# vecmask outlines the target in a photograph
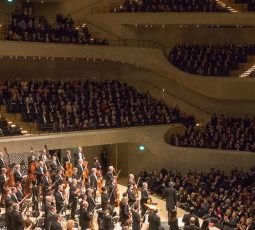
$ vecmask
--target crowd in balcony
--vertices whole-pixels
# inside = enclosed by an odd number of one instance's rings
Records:
[[[13,122],[8,122],[6,118],[0,115],[0,137],[8,136],[12,136],[21,135],[22,133],[20,127],[19,127],[14,124],[11,123]]]
[[[152,192],[162,196],[164,188],[169,186],[168,185],[170,181],[178,192],[178,202],[180,207],[189,211],[191,216],[199,217],[214,225],[220,229],[227,229],[250,230],[255,229],[255,168],[252,168],[250,171],[246,172],[239,170],[233,170],[228,177],[223,171],[212,169],[208,172],[198,171],[194,171],[183,174],[177,171],[169,169],[163,169],[159,171],[155,171],[147,172],[142,170],[139,174],[142,182],[147,181]],[[184,217],[183,221],[185,225],[187,224]],[[203,229],[209,229],[207,224],[207,228],[200,228]],[[198,220],[196,225],[199,225]]]
[[[235,0],[235,3],[242,4],[247,4],[247,7],[248,11],[255,11],[255,0]]]
[[[86,80],[82,81],[45,81],[41,82],[33,81],[24,82],[14,81],[9,81],[3,84],[0,97],[4,99],[9,106],[9,112],[22,112],[24,121],[35,121],[39,123],[39,127],[55,131],[66,131],[120,127],[166,124],[173,123],[182,122],[184,118],[181,114],[178,107],[168,107],[164,100],[158,100],[149,95],[149,93],[140,93],[134,88],[126,84],[116,80],[111,81],[105,80],[99,81]]]
[[[107,40],[97,39],[99,38],[93,38],[86,24],[76,25],[71,17],[65,17],[59,13],[56,17],[51,23],[49,19],[42,16],[38,17],[33,15],[33,11],[31,7],[22,7],[15,9],[11,16],[11,20],[8,29],[7,40],[22,41],[38,42],[67,43],[82,44],[95,45],[107,45]]]
[[[187,72],[191,74],[207,76],[227,76],[231,75],[231,71],[237,70],[240,64],[247,62],[248,55],[255,55],[255,45],[237,44],[212,44],[208,45],[196,44],[183,44],[181,45],[177,45],[170,51],[169,56],[169,60],[171,64],[172,64],[181,70]]]
[[[178,0],[125,0],[123,4],[119,8],[115,8],[112,12],[229,12],[228,9],[218,4],[216,0],[186,0],[182,1]]]
[[[213,115],[208,123],[204,125],[192,124],[191,123],[186,126],[186,131],[182,134],[173,134],[170,140],[170,144],[177,146],[188,147],[204,148],[221,149],[227,150],[246,151],[251,151],[255,152],[255,118],[247,118],[249,117],[240,118],[226,117],[223,115],[217,116]]]

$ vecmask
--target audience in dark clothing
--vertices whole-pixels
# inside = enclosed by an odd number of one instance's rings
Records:
[[[114,9],[113,12],[229,12],[229,10],[225,7],[218,4],[216,0],[186,0],[182,1],[178,0],[137,0],[139,1],[133,0],[125,0],[122,6],[119,7]]]
[[[235,3],[242,4],[247,4],[247,7],[248,11],[255,11],[255,0],[235,0]]]
[[[78,130],[136,126],[166,124],[184,122],[186,118],[181,115],[178,107],[168,107],[164,100],[158,100],[152,97],[147,93],[140,93],[134,88],[126,84],[116,80],[111,81],[107,80],[97,81],[85,80],[87,81],[45,81],[41,82],[37,81],[22,82],[18,81],[9,81],[4,84],[0,93],[0,97],[5,99],[15,110],[15,112],[22,112],[24,121],[35,121],[39,123],[39,128],[49,127],[47,129],[51,131],[71,131]],[[12,108],[9,108],[10,113]]]
[[[138,175],[142,177],[141,182],[148,181],[150,191],[159,195],[162,196],[164,188],[169,184],[169,181],[173,182],[176,190],[179,191],[178,197],[179,207],[183,208],[188,211],[194,208],[194,215],[195,215],[205,220],[209,220],[212,223],[217,223],[217,226],[222,228],[223,225],[232,229],[236,228],[240,230],[246,230],[249,225],[254,227],[255,207],[255,167],[247,172],[240,170],[233,170],[228,176],[221,171],[212,169],[208,172],[194,171],[182,174],[178,171],[163,169],[158,172],[156,171],[149,172],[143,171]],[[204,225],[202,229],[207,229]],[[190,215],[193,215],[193,210]]]
[[[22,134],[21,131],[20,127],[19,127],[14,124],[11,123],[13,122],[8,122],[7,119],[0,115],[0,137],[5,136],[9,136],[20,135]]]
[[[188,44],[183,44],[181,45],[176,45],[171,51],[169,55],[169,59],[170,63],[183,71],[193,74],[199,75],[210,76],[229,76],[232,70],[236,70],[239,68],[239,64],[247,62],[248,55],[255,55],[255,45],[228,44],[220,45],[210,45]]]
[[[210,122],[209,122],[202,127],[198,126],[194,123],[187,124],[185,132],[182,134],[173,134],[170,140],[170,144],[177,146],[188,147],[206,148],[221,149],[229,150],[246,151],[250,151],[255,152],[255,118],[247,118],[249,117],[240,118],[226,117],[223,115],[219,116],[213,115]]]
[[[85,44],[92,45],[107,45],[107,41],[99,39],[94,39],[85,24],[79,26],[75,26],[73,19],[69,17],[65,17],[62,15],[57,15],[54,22],[50,22],[44,17],[35,17],[32,12],[32,7],[23,7],[21,8],[16,8],[15,12],[12,15],[10,24],[8,30],[7,40],[23,41],[42,42],[65,43]]]

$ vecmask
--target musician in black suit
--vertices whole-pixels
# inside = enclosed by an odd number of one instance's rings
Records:
[[[14,230],[24,230],[24,221],[22,215],[19,210],[19,205],[17,204],[13,204],[13,212],[12,210],[10,218],[11,220],[11,228]]]
[[[24,195],[22,189],[22,184],[21,183],[17,183],[17,190],[16,195],[19,201],[21,201],[24,197]]]
[[[44,175],[45,176],[43,176],[41,181],[42,181],[41,185],[42,187],[43,197],[45,202],[45,197],[49,195],[50,195],[51,186],[50,185],[50,180],[49,173],[47,170]]]
[[[11,214],[13,211],[13,203],[11,202],[7,208],[6,206],[5,219],[7,230],[12,230],[11,223]]]
[[[11,206],[9,205],[13,203],[13,201],[11,196],[12,194],[12,192],[10,188],[7,188],[6,191],[6,195],[4,203],[5,201],[5,207],[7,208],[9,206]]]
[[[3,153],[1,151],[0,154],[0,169],[6,167],[6,165],[3,157]]]
[[[157,213],[159,211],[156,209],[154,210],[150,210],[148,218],[149,226],[149,230],[159,230],[160,228],[161,222],[160,218]]]
[[[80,211],[79,224],[81,228],[81,230],[85,230],[90,228],[90,224],[92,220],[92,216],[89,214],[88,207],[88,202],[84,201],[83,202],[81,205]]]
[[[169,182],[168,186],[170,187],[165,187],[163,192],[163,196],[166,200],[166,209],[168,212],[168,219],[169,221],[171,217],[171,211],[175,210],[177,203],[178,200],[177,193],[176,189],[173,187],[173,183],[171,182]]]
[[[92,172],[90,176],[90,188],[94,190],[95,192],[97,189],[97,177],[96,172],[97,172],[96,168],[92,168]]]
[[[150,198],[148,190],[148,185],[145,181],[142,185],[141,196],[140,202],[141,208],[141,214],[143,217],[146,212],[147,208],[147,207],[144,205],[148,203],[148,201]]]
[[[54,215],[55,219],[51,222],[50,230],[62,230],[61,222],[61,218],[60,215],[56,214]]]
[[[128,197],[126,196],[127,197],[123,197],[121,201],[122,205],[121,209],[120,210],[120,218],[121,226],[123,226],[127,225],[128,220],[130,219],[130,215],[128,203]]]
[[[55,214],[55,207],[53,206],[49,206],[45,216],[45,230],[52,230],[52,226],[54,226],[54,222],[56,221]]]
[[[189,223],[189,224],[184,227],[184,230],[199,230],[201,229],[197,226],[196,225],[196,221],[197,221],[195,217],[194,216],[190,218]]]
[[[58,187],[58,191],[55,193],[56,209],[56,213],[59,214],[62,210],[63,212],[64,204],[64,200],[65,202],[63,195],[63,187],[61,185]]]
[[[0,194],[3,194],[4,190],[4,186],[7,179],[7,177],[6,172],[7,172],[6,168],[1,168],[0,181]]]
[[[183,217],[182,221],[184,224],[184,226],[188,226],[190,224],[190,220],[193,216],[195,219],[195,224],[198,228],[200,226],[199,223],[198,216],[197,218],[194,214],[195,210],[194,207],[191,207],[189,211],[189,213],[185,213],[185,215]]]
[[[96,203],[93,196],[93,190],[91,189],[87,189],[87,197],[88,207],[88,211],[91,212],[95,209],[96,205]]]
[[[11,198],[14,203],[19,203],[19,201],[16,194],[17,192],[17,191],[16,187],[13,187],[12,190]]]
[[[138,210],[139,206],[140,205],[135,204],[133,209],[132,212],[132,230],[140,230],[141,228],[141,218]]]
[[[113,166],[109,166],[109,169],[106,174],[106,181],[105,186],[109,186],[112,182],[114,178],[114,170]]]
[[[109,193],[108,195],[106,187],[104,187],[102,188],[101,201],[101,205],[102,211],[104,211],[109,207],[109,203],[108,198],[109,200]]]
[[[114,207],[115,205],[116,196],[115,187],[115,183],[114,178],[108,186],[108,195],[109,195],[108,199],[110,206]]]
[[[130,184],[128,187],[127,192],[128,198],[128,202],[131,207],[135,202],[137,202],[136,194],[134,193],[133,189],[133,185]]]
[[[54,156],[53,155],[52,160],[50,164],[50,167],[53,174],[57,172],[57,171],[60,167],[59,162],[57,160],[56,156]]]
[[[44,174],[46,171],[44,167],[44,163],[41,161],[39,161],[39,167],[37,167],[36,171],[36,175],[37,185],[41,185],[42,183],[42,179],[44,175]]]
[[[82,177],[84,168],[83,167],[83,161],[81,158],[78,162],[78,165],[77,163],[76,167],[78,170],[76,174],[78,178],[78,180]]]
[[[71,219],[74,219],[75,217],[75,212],[77,208],[79,194],[79,190],[77,188],[77,180],[75,179],[73,179],[72,183],[70,183],[69,187],[70,185],[69,193],[70,191],[69,200],[69,204],[71,207]]]
[[[83,160],[84,158],[84,156],[82,152],[82,148],[80,147],[78,147],[78,150],[74,155],[75,164],[78,164],[79,160]]]
[[[21,168],[19,164],[18,163],[15,167],[14,172],[14,177],[15,183],[22,182],[22,181],[24,177],[21,172],[20,170]]]

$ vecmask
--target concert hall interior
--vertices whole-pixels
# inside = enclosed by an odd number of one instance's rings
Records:
[[[86,230],[117,230],[121,229],[144,230],[255,230],[255,49],[255,0],[24,0],[0,0],[0,229],[15,230]]]

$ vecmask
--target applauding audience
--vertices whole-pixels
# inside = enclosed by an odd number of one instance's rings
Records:
[[[218,4],[216,0],[184,0],[186,1],[175,0],[125,0],[122,6],[113,10],[113,12],[230,12],[227,8],[222,6]]]
[[[8,40],[23,41],[41,42],[68,43],[96,45],[96,44],[107,45],[107,41],[99,39],[94,39],[88,29],[86,24],[79,26],[75,26],[73,19],[69,17],[65,17],[62,15],[57,15],[55,21],[51,23],[44,17],[34,17],[31,7],[22,7],[21,9],[19,8],[16,9],[11,18],[11,22],[9,26],[7,38]]]
[[[216,45],[212,45],[184,44],[182,45],[176,45],[171,51],[169,55],[169,61],[175,66],[183,71],[193,74],[199,75],[210,76],[229,76],[231,70],[235,70],[239,68],[239,63],[243,63],[247,62],[248,55],[255,54],[255,45],[238,45],[234,44]]]
[[[85,81],[49,81],[39,82],[31,81],[27,82],[11,81],[5,83],[2,91],[2,95],[11,107],[9,111],[13,108],[18,108],[22,113],[24,121],[35,121],[39,123],[39,128],[54,131],[68,131],[90,129],[95,129],[115,127],[124,127],[146,125],[152,125],[176,123],[185,121],[177,107],[169,108],[163,100],[158,100],[152,97],[147,93],[140,93],[130,86],[117,80],[110,81],[106,80],[98,81],[93,81],[87,80]]]
[[[193,171],[183,175],[177,171],[163,169],[157,173],[156,171],[148,172],[144,171],[139,174],[143,176],[141,182],[147,181],[151,192],[162,196],[165,189],[168,185],[170,181],[174,184],[175,189],[179,192],[178,196],[179,202],[179,207],[186,209],[190,213],[184,216],[183,221],[188,226],[188,220],[192,217],[195,219],[193,225],[198,225],[195,215],[214,224],[221,229],[224,227],[228,227],[232,229],[236,228],[240,230],[250,229],[254,229],[255,205],[255,168],[252,168],[248,173],[240,170],[233,170],[229,176],[218,170],[212,169],[208,172]],[[203,225],[203,229],[208,229],[208,223],[207,228]]]
[[[171,137],[170,144],[178,146],[189,147],[207,148],[220,149],[232,150],[243,151],[255,151],[255,118],[251,119],[247,117],[241,118],[226,117],[222,115],[220,116],[213,115],[210,122],[203,127],[196,126],[196,123],[188,124],[184,133],[185,134],[175,134]]]

